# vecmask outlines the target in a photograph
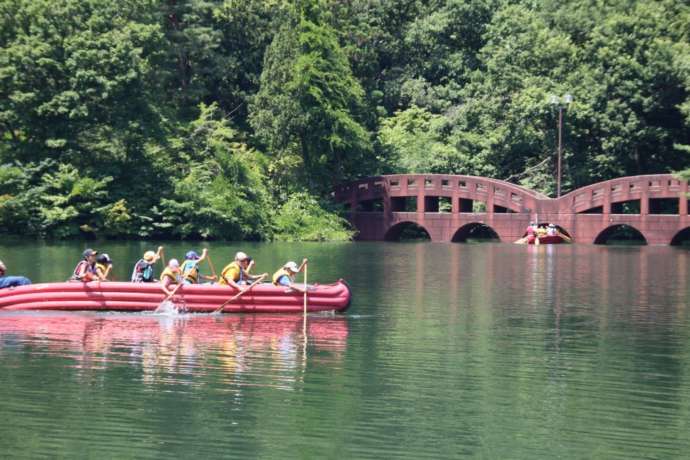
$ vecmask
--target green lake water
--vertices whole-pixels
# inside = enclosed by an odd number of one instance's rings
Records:
[[[690,458],[690,384],[689,251],[670,247],[603,247],[586,245],[529,247],[501,244],[366,243],[330,244],[240,244],[208,243],[217,271],[241,248],[257,259],[257,272],[271,272],[288,259],[310,258],[309,279],[324,283],[343,277],[354,292],[352,306],[345,314],[309,315],[305,338],[300,315],[181,315],[0,312],[0,458],[354,458],[617,459]],[[14,274],[26,274],[36,282],[66,280],[86,245],[77,243],[0,242],[0,257]],[[128,279],[134,261],[158,242],[106,242],[92,245],[112,255],[116,279]],[[165,255],[178,257],[196,245],[168,242]]]

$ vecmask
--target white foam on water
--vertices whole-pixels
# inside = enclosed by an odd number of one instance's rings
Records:
[[[166,300],[159,305],[153,313],[158,315],[173,316],[179,315],[184,313],[185,311],[184,305],[177,305],[170,300]]]

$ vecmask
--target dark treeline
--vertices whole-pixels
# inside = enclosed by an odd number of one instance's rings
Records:
[[[351,235],[327,200],[331,187],[342,180],[381,173],[418,172],[477,174],[509,180],[553,194],[557,115],[548,97],[569,93],[575,97],[565,116],[564,190],[622,175],[675,171],[690,167],[690,8],[682,1],[372,0],[289,1],[279,0],[0,0],[0,232],[26,235],[254,239],[343,239]]]

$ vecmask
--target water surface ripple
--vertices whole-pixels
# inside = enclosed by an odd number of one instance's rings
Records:
[[[245,245],[266,272],[288,259],[311,258],[310,277],[322,283],[345,277],[355,293],[351,309],[344,315],[309,315],[305,340],[301,315],[154,315],[150,314],[0,312],[0,453],[9,458],[398,458],[604,458],[608,459],[687,458],[690,450],[690,333],[688,315],[688,251],[669,247],[601,247],[581,245],[536,248],[499,244],[480,245],[359,243],[355,244]],[[13,270],[43,281],[65,278],[81,247],[78,243],[38,244],[0,244],[0,256]],[[116,263],[115,275],[123,280],[145,246],[140,243],[106,243]],[[240,246],[216,243],[210,245],[218,266]],[[182,253],[187,247],[168,243],[168,251]]]

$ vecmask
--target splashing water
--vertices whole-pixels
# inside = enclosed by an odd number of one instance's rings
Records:
[[[159,305],[153,313],[161,315],[177,315],[182,314],[186,312],[186,307],[183,303],[177,304],[170,300],[166,300]]]

